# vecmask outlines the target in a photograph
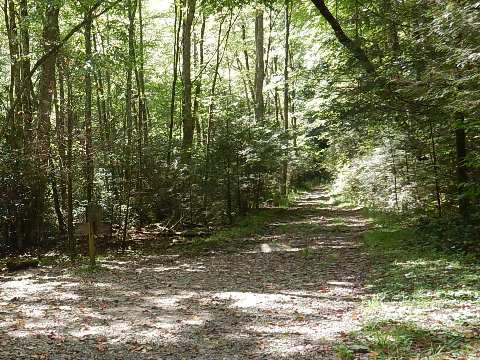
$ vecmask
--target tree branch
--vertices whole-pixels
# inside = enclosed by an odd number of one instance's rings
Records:
[[[313,3],[320,12],[323,17],[327,21],[334,32],[336,37],[342,45],[346,47],[349,51],[358,61],[368,74],[375,74],[375,67],[366,54],[363,48],[357,43],[348,37],[337,20],[330,11],[323,0],[312,0]]]
[[[51,50],[42,55],[43,56],[39,58],[30,71],[27,79],[31,79],[35,73],[49,57],[53,54],[58,52],[70,39],[74,35],[85,26],[87,20],[85,18],[84,20],[72,28],[59,42],[59,43],[52,47]],[[92,15],[106,0],[98,0],[88,12],[90,14],[92,19],[98,18],[102,15],[107,12],[122,0],[116,0],[109,6],[100,12],[94,15]],[[16,98],[13,104],[11,105],[6,117],[7,123],[12,118],[14,110],[21,98],[21,96]],[[27,87],[23,83],[20,90],[20,94],[24,93]],[[3,136],[4,128],[0,133],[0,137]]]

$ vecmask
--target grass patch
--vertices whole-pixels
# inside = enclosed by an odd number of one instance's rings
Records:
[[[355,355],[354,353],[347,345],[343,344],[339,344],[334,347],[334,359],[337,360],[351,360],[355,359]]]
[[[480,300],[480,267],[473,257],[464,254],[440,251],[434,247],[426,247],[417,242],[417,234],[414,227],[405,215],[377,212],[370,210],[365,210],[365,215],[369,216],[376,226],[364,234],[363,239],[364,244],[371,256],[373,268],[373,272],[369,278],[369,285],[376,295],[388,300],[401,301],[432,301],[437,299]]]
[[[69,271],[72,275],[80,277],[90,277],[100,273],[105,270],[102,266],[97,263],[94,267],[89,264],[82,264],[78,266],[71,268]]]
[[[384,359],[465,359],[480,358],[480,325],[475,311],[480,303],[480,264],[474,257],[463,254],[442,251],[435,247],[427,247],[417,239],[414,222],[404,215],[364,210],[364,215],[368,216],[375,225],[372,229],[363,234],[363,243],[370,256],[371,270],[365,284],[371,294],[363,303],[363,325],[361,329],[346,335],[342,342],[345,347],[352,349],[351,343],[368,348],[369,358]],[[448,321],[444,316],[451,311],[452,317]],[[466,311],[460,309],[472,309]]]
[[[420,302],[439,299],[450,300],[468,300],[475,301],[480,300],[480,266],[469,257],[459,254],[451,254],[432,249],[427,250],[423,247],[415,247],[414,243],[415,232],[410,228],[397,228],[379,227],[368,232],[364,236],[364,243],[371,255],[373,266],[373,271],[369,279],[371,290],[385,299],[394,301],[407,300]]]
[[[341,217],[336,217],[332,219],[329,222],[334,225],[345,225],[346,223],[345,224],[345,219]]]
[[[303,257],[309,257],[313,255],[314,253],[313,249],[309,247],[304,247],[306,248],[303,248],[301,252]]]
[[[401,213],[393,211],[385,211],[369,208],[364,208],[361,210],[362,216],[363,216],[369,219],[378,227],[391,231],[398,230],[402,230],[411,227],[415,222],[417,218],[416,215],[412,217],[410,214],[405,213]]]
[[[330,189],[329,194],[330,199],[331,199],[328,205],[333,206],[337,208],[344,209],[351,209],[357,207],[358,207],[359,204],[351,199],[347,197],[343,194],[335,192],[334,190]]]
[[[439,329],[433,330],[420,327],[416,324],[411,322],[403,322],[387,320],[370,323],[364,326],[361,330],[351,333],[346,340],[349,343],[359,344],[369,350],[369,358],[388,359],[457,359],[467,352],[474,351],[478,348],[479,342],[474,333],[469,330],[461,331],[457,331],[450,329]]]
[[[324,230],[324,226],[320,224],[312,222],[310,223],[306,222],[298,223],[294,223],[286,222],[277,225],[277,228],[280,233],[285,234],[297,233],[304,234],[316,234]]]
[[[276,208],[274,209],[262,209],[252,213],[241,219],[235,224],[227,228],[219,230],[212,235],[206,238],[196,238],[190,244],[182,245],[182,250],[188,253],[199,253],[204,252],[221,247],[228,247],[228,245],[232,245],[234,247],[238,247],[238,242],[245,238],[246,238],[263,233],[267,225],[284,214],[285,210]]]
[[[284,209],[288,208],[296,202],[299,198],[300,197],[307,192],[308,192],[308,190],[300,189],[290,189],[287,195],[286,196],[282,194],[275,194],[272,200],[273,203],[276,207]]]

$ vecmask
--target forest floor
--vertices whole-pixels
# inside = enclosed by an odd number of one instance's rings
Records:
[[[302,359],[366,359],[370,358],[411,359],[430,358],[479,359],[480,311],[477,267],[453,260],[408,258],[404,263],[397,248],[379,246],[382,234],[360,210],[339,206],[321,189],[301,197],[292,208],[274,211],[267,224],[256,235],[232,239],[195,253],[178,246],[163,254],[143,254],[136,252],[101,259],[99,267],[93,271],[84,266],[71,267],[52,265],[10,274],[0,274],[0,359]]]

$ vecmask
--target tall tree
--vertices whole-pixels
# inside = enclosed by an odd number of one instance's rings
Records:
[[[197,141],[199,145],[202,143],[202,129],[203,129],[200,118],[200,103],[202,92],[202,82],[204,67],[205,62],[204,57],[206,21],[207,17],[203,13],[200,33],[199,46],[199,51],[195,51],[196,55],[195,58],[196,68],[200,69],[196,78],[195,95],[193,109],[193,115],[197,136]],[[197,43],[194,48],[197,49]]]
[[[126,75],[125,109],[126,113],[126,127],[125,131],[126,135],[126,145],[125,180],[125,186],[126,208],[124,216],[122,246],[125,247],[130,216],[131,209],[130,206],[132,186],[133,145],[133,75],[135,64],[135,34],[136,0],[128,0],[127,7],[129,23],[128,28],[128,53]]]
[[[264,124],[264,97],[263,92],[265,76],[264,47],[264,12],[261,5],[257,5],[256,11],[255,24],[255,33],[256,55],[255,87],[255,117],[257,124]]]
[[[173,136],[175,120],[176,100],[176,96],[178,76],[178,69],[180,53],[180,34],[182,27],[182,20],[183,8],[178,6],[176,1],[175,4],[174,34],[173,59],[173,75],[171,91],[169,122],[168,142],[167,157],[167,165],[170,166],[172,160],[173,144]]]
[[[312,0],[313,4],[317,7],[321,14],[328,23],[334,32],[336,37],[341,44],[357,59],[360,65],[364,68],[367,73],[372,74],[375,72],[375,67],[368,57],[364,50],[357,41],[352,40],[350,37],[349,38],[338,21],[335,17],[330,11],[326,5],[324,0]]]
[[[34,185],[34,206],[36,213],[33,224],[34,234],[41,240],[44,236],[44,216],[46,211],[47,199],[46,200],[49,169],[50,141],[50,118],[52,106],[55,81],[55,68],[57,57],[57,53],[51,50],[59,43],[59,7],[55,1],[48,1],[44,16],[43,38],[44,44],[44,52],[48,55],[42,65],[39,82],[38,101],[38,109],[37,152],[38,156],[36,173],[37,179]]]
[[[192,28],[196,7],[196,0],[184,0],[184,8],[186,8],[186,13],[183,22],[183,73],[182,71],[183,79],[183,87],[184,91],[183,96],[183,152],[184,160],[190,159],[191,153],[191,148],[193,143],[194,127],[194,123],[192,111],[192,90],[191,67],[192,32]]]
[[[466,193],[465,188],[468,182],[468,176],[466,160],[467,156],[466,136],[465,125],[465,117],[463,113],[458,113],[457,116],[458,120],[458,124],[455,132],[456,142],[456,159],[457,163],[456,167],[457,173],[458,202],[459,210],[461,216],[466,220],[469,216],[469,202]]]
[[[85,101],[84,114],[85,112],[85,185],[87,201],[90,205],[93,199],[94,173],[94,160],[92,134],[92,72],[93,68],[92,55],[92,17],[90,12],[86,11],[84,15],[85,19],[84,39],[85,43],[85,77],[84,81]]]
[[[288,194],[288,168],[289,146],[289,113],[290,109],[289,76],[289,70],[290,64],[289,60],[290,56],[290,0],[285,0],[285,44],[284,48],[285,52],[284,69],[284,121],[285,143],[285,158],[283,162],[282,169],[282,178],[281,191],[282,195],[287,196]]]

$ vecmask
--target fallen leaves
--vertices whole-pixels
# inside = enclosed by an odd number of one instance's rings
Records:
[[[96,350],[99,352],[103,353],[107,351],[108,349],[108,345],[105,343],[101,343],[96,345]]]
[[[18,340],[27,355],[25,359],[49,360],[63,357],[52,354],[73,354],[72,359],[91,358],[93,352],[97,358],[186,359],[201,351],[203,358],[240,358],[244,359],[273,358],[280,352],[295,354],[290,358],[331,358],[332,344],[325,344],[324,338],[336,338],[348,343],[349,335],[362,320],[361,303],[362,280],[369,266],[367,257],[358,246],[358,235],[353,228],[342,233],[340,239],[319,227],[313,235],[306,232],[301,225],[284,232],[272,225],[268,234],[249,238],[233,252],[218,253],[214,256],[185,257],[132,256],[121,261],[115,259],[103,261],[113,270],[100,272],[87,281],[74,276],[66,279],[60,270],[51,269],[45,278],[34,279],[41,285],[55,282],[63,284],[54,287],[55,291],[31,294],[25,289],[2,315],[24,334],[25,338],[9,338],[0,345],[14,354],[11,344]],[[287,222],[309,223],[341,216],[354,223],[348,212],[322,211],[313,206],[289,211]],[[266,254],[254,250],[272,238],[289,248],[308,246],[313,250],[307,259],[300,251],[277,251]],[[38,308],[44,318],[36,318],[23,307],[24,299],[30,299],[32,308]],[[359,344],[358,353],[373,359],[383,356]],[[466,338],[474,338],[478,331],[471,327],[464,334]],[[76,295],[75,301],[62,295]],[[335,281],[342,286],[331,285],[330,281]],[[20,314],[24,318],[13,318]]]
[[[46,353],[38,353],[34,355],[33,354],[32,359],[39,360],[48,360],[49,358],[48,354]]]

